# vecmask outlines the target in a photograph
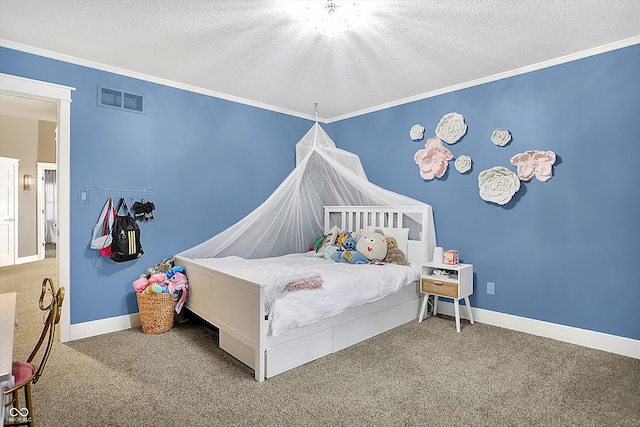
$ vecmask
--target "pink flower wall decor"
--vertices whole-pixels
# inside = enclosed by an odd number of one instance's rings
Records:
[[[439,178],[443,176],[447,169],[449,160],[453,159],[453,154],[447,148],[443,147],[442,142],[439,138],[429,138],[425,144],[425,149],[418,150],[414,156],[414,160],[420,169],[420,174],[423,179],[428,180],[434,179],[435,177]]]
[[[554,152],[550,151],[535,150],[531,150],[516,155],[511,158],[510,163],[517,167],[518,176],[521,181],[529,181],[534,175],[539,181],[544,182],[548,180],[552,177],[552,167],[556,160],[556,156]]]

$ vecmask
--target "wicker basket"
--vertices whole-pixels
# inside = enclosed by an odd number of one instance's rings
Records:
[[[171,294],[167,293],[150,294],[140,293],[136,293],[141,323],[143,332],[149,334],[156,334],[163,333],[171,329],[174,325],[176,300],[174,300]]]

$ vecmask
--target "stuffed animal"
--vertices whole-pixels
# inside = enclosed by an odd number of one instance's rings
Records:
[[[328,246],[324,248],[323,257],[324,259],[328,260],[332,260],[336,261],[341,255],[342,253],[342,249],[337,246]]]
[[[398,248],[396,239],[392,237],[386,237],[387,253],[382,262],[395,264],[400,265],[410,265],[410,262],[406,259],[405,255],[402,250]]]
[[[147,286],[144,292],[146,294],[158,294],[163,292],[163,288],[162,285],[158,284],[149,284],[151,285]]]
[[[337,226],[333,226],[323,237],[323,241],[319,248],[318,247],[317,252],[321,252],[325,249],[324,248],[328,246],[332,246],[336,245],[336,241],[340,232],[339,228]]]
[[[309,251],[313,251],[318,252],[324,240],[324,236],[320,237],[315,241],[313,248],[310,248]]]
[[[167,279],[169,279],[176,273],[184,273],[184,268],[181,266],[174,266],[165,272]]]
[[[324,235],[318,240],[314,246],[315,252],[307,252],[306,256],[321,257],[327,259],[331,259],[334,250],[330,249],[328,254],[324,252],[326,249],[336,245],[336,242],[340,231],[337,226],[334,226]]]
[[[179,314],[186,300],[188,293],[188,281],[187,276],[182,273],[176,272],[169,280],[168,287],[168,291],[172,294],[174,298],[179,298],[176,304],[175,311]]]
[[[161,263],[156,264],[153,268],[149,268],[147,271],[147,276],[149,277],[153,275],[154,274],[160,273],[164,273],[171,269],[172,268],[174,264],[174,259],[169,259],[171,260],[166,260]]]
[[[384,237],[381,233],[373,232],[366,232],[356,243],[355,251],[351,250],[345,250],[342,254],[343,261],[337,261],[340,262],[347,262],[353,264],[366,264],[373,262],[380,261],[385,258],[387,251],[387,245]]]
[[[137,293],[141,293],[145,291],[145,289],[149,286],[149,282],[146,276],[147,275],[141,275],[140,277],[133,282],[133,286]]]
[[[350,237],[352,233],[350,232],[344,231],[340,231],[336,240],[336,241],[335,245],[339,247],[344,247],[347,240]]]
[[[150,276],[148,280],[150,285],[151,284],[156,284],[161,285],[167,281],[167,275],[164,273],[155,273]]]
[[[350,235],[343,241],[343,245],[344,250],[351,251],[357,250],[356,249],[356,239]]]

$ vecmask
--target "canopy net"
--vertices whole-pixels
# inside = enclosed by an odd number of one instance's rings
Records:
[[[324,232],[324,206],[427,206],[424,203],[382,188],[368,181],[358,156],[338,148],[317,121],[296,145],[296,167],[269,197],[265,202],[235,224],[204,242],[177,255],[192,259],[230,256],[234,255],[246,258],[261,258],[307,251]]]

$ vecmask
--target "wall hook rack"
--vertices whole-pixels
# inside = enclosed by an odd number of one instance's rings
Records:
[[[94,188],[98,191],[114,192],[129,193],[143,193],[147,195],[147,196],[153,194],[154,190],[151,188],[143,189],[143,190],[121,189],[113,189],[98,185],[95,185]]]

